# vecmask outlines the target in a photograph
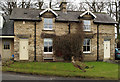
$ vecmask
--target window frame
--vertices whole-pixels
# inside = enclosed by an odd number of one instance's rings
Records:
[[[48,18],[44,18],[44,23],[43,30],[53,30],[53,19],[52,18]],[[45,23],[45,21],[47,19],[47,21],[52,20],[52,24],[48,23],[49,22]],[[51,29],[49,26],[50,24],[52,27]],[[47,27],[48,28],[45,28],[45,24]]]
[[[45,41],[47,41],[48,45],[47,47],[49,50],[50,45],[49,42],[52,42],[52,53],[51,51],[50,53],[48,49],[48,53],[47,51],[46,53],[43,48],[43,52],[45,54],[53,54],[53,39],[49,38],[44,38],[44,47],[45,49]]]
[[[83,29],[85,31],[91,31],[91,21],[89,20],[83,20]],[[89,21],[90,23],[90,25],[85,25],[85,21]],[[89,26],[89,29],[85,29],[84,27],[87,26]]]
[[[87,39],[88,40],[89,39],[90,41],[89,45],[86,44],[85,47],[88,48],[86,47],[90,46],[90,51],[85,50],[87,51],[83,51],[83,53],[91,53],[91,39],[89,38],[85,38],[84,40]],[[84,44],[83,42],[83,46],[84,48]]]

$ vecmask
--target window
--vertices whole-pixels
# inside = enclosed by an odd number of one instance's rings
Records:
[[[53,42],[52,44],[52,39],[46,38],[44,40],[44,53],[51,53],[52,54],[53,49],[52,51],[52,46]]]
[[[84,39],[83,48],[83,52],[90,53],[91,49],[90,51],[90,39]]]
[[[52,30],[53,24],[53,19],[51,18],[44,18],[44,30]]]
[[[83,20],[83,25],[84,31],[90,31],[91,29],[91,25],[90,20]]]
[[[4,42],[4,49],[10,49],[10,43],[8,42]]]

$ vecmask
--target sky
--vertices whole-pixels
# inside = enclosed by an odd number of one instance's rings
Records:
[[[93,1],[100,2],[108,2],[113,1],[114,2],[119,0],[52,0],[53,1],[57,2],[55,1],[59,2],[64,1],[74,3],[78,3],[88,1],[89,2]],[[20,2],[19,1],[21,2],[23,0],[0,0],[3,1],[13,1],[11,2],[16,1]],[[49,2],[50,0],[43,0],[45,2]],[[26,0],[24,1],[28,1],[30,0]],[[33,0],[36,1],[38,0]],[[41,0],[39,0],[41,1],[43,1]]]

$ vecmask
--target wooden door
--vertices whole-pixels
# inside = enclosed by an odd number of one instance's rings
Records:
[[[20,39],[20,57],[19,55],[20,60],[28,60],[28,39]]]
[[[104,59],[109,59],[110,57],[110,41],[104,41]]]

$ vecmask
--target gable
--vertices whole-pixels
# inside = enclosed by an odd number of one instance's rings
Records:
[[[49,12],[45,12],[42,16],[42,17],[49,18],[54,18],[55,16],[53,13]]]
[[[40,16],[47,12],[51,12],[52,13],[56,16],[58,16],[58,14],[50,8],[46,8],[46,9],[40,12]]]
[[[95,14],[88,10],[89,11],[86,11],[79,16],[82,17],[85,15],[90,15],[94,17],[95,18],[97,18]]]
[[[82,19],[89,20],[93,19],[95,18],[91,15],[86,14],[86,15],[83,16]]]

